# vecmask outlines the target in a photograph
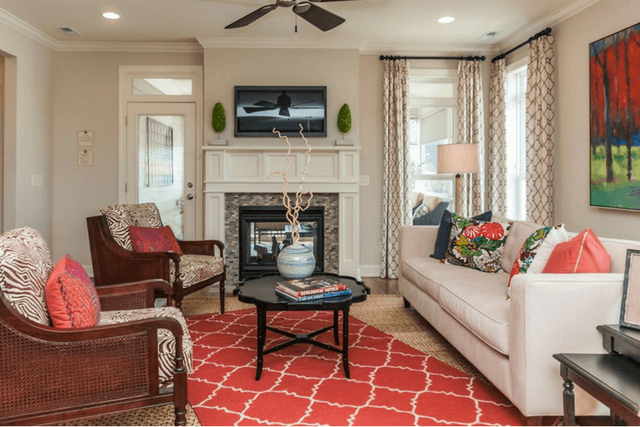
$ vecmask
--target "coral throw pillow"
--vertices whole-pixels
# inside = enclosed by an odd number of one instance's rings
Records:
[[[170,226],[166,226],[158,228],[136,227],[130,225],[129,229],[133,247],[135,252],[174,252],[182,257],[183,253]]]
[[[533,261],[547,236],[554,227],[544,227],[537,230],[525,240],[517,256],[510,274],[507,292],[509,298],[510,296],[510,287],[512,278],[518,274],[527,272],[532,262]]]
[[[505,242],[510,228],[510,223],[485,222],[464,218],[452,212],[452,226],[449,244],[447,248],[446,261],[455,265],[465,266],[485,272],[497,273],[502,271],[501,265]]]
[[[60,328],[79,328],[96,326],[100,317],[100,305],[97,293],[85,270],[77,261],[67,254],[57,263],[50,276],[45,289],[47,307],[54,326]]]
[[[566,242],[557,244],[544,268],[543,273],[609,273],[611,266],[611,260],[609,255],[591,228],[585,230],[575,237]]]

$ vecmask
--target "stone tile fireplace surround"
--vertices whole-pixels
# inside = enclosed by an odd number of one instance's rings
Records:
[[[227,283],[233,286],[237,283],[239,260],[239,206],[281,206],[283,185],[281,175],[268,176],[271,172],[283,170],[287,164],[287,147],[268,145],[257,147],[231,146],[204,146],[204,198],[205,238],[222,240],[226,245],[225,256],[227,267]],[[325,206],[325,271],[354,276],[358,276],[359,258],[359,147],[313,147],[307,176],[302,186],[303,190],[310,189],[314,194],[312,205]],[[290,193],[298,190],[301,172],[304,165],[306,147],[302,146],[291,149],[291,164],[288,174]]]

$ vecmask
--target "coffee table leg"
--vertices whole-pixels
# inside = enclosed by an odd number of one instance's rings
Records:
[[[260,380],[262,370],[263,362],[263,357],[264,345],[266,338],[266,310],[258,307],[257,310],[257,336],[258,340],[257,345],[257,362],[256,381]]]
[[[349,368],[348,353],[348,327],[349,311],[349,307],[345,307],[343,310],[343,362],[345,374],[346,378],[350,378]]]
[[[564,381],[563,382],[564,391],[563,392],[563,401],[564,417],[563,424],[566,426],[576,426],[575,413],[575,399],[573,390],[574,388],[573,382],[568,378],[568,369],[565,365],[561,365],[561,375]]]
[[[334,338],[336,345],[339,345],[339,330],[338,326],[339,320],[339,312],[338,310],[334,310]]]

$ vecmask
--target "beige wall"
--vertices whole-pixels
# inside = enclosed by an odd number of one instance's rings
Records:
[[[589,80],[588,53],[589,43],[640,22],[640,2],[633,0],[607,0],[598,3],[554,28],[556,39],[556,54],[557,76],[556,84],[557,104],[555,125],[556,133],[554,155],[554,184],[555,222],[564,222],[569,230],[578,232],[588,227],[592,227],[597,235],[602,236],[640,240],[640,212],[620,211],[589,207]]]
[[[4,24],[0,24],[0,54],[6,57],[6,76],[7,80],[6,95],[5,135],[4,148],[4,230],[24,226],[30,226],[38,230],[50,244],[52,240],[52,170],[51,165],[53,114],[53,66],[54,52],[50,49]],[[32,187],[32,179],[34,175],[42,177],[43,185]]]
[[[202,53],[127,53],[105,52],[56,52],[53,73],[55,81],[53,141],[54,145],[53,160],[53,255],[55,260],[68,252],[84,265],[91,265],[86,223],[86,217],[98,214],[100,207],[118,202],[118,71],[120,65],[202,65]],[[77,166],[77,133],[82,130],[94,131],[94,166]]]

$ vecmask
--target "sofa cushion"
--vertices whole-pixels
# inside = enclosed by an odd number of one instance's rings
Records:
[[[205,255],[186,254],[181,257],[180,264],[180,277],[183,282],[183,288],[187,288],[195,284],[220,274],[224,271],[224,258]],[[172,260],[170,263],[170,280],[172,284],[175,279],[175,265]]]
[[[637,241],[624,240],[611,238],[600,238],[601,243],[610,256],[611,260],[611,273],[625,273],[626,253],[627,249],[631,249],[640,250],[640,246]]]
[[[60,328],[73,328],[92,327],[98,324],[100,316],[100,304],[96,289],[84,269],[77,261],[67,254],[58,262],[48,280],[46,287],[46,300],[49,313],[54,326]]]
[[[511,227],[509,234],[505,243],[502,262],[502,269],[510,272],[521,248],[527,238],[537,230],[544,226],[532,222],[514,221]]]
[[[173,252],[182,257],[183,252],[181,249],[170,226],[166,226],[157,228],[153,227],[141,227],[129,226],[130,235],[134,251],[139,252]]]
[[[106,218],[110,233],[118,245],[126,250],[133,251],[133,247],[130,236],[129,226],[146,227],[161,227],[162,223],[160,217],[159,211],[154,203],[112,205],[102,208],[100,211]]]
[[[47,281],[53,269],[49,251],[45,241],[38,231],[28,227],[8,231],[0,236],[0,289],[11,305],[16,310],[22,315],[32,321],[44,325],[50,325],[50,319],[46,305],[45,288]]]
[[[610,256],[605,249],[591,228],[588,228],[575,237],[566,242],[557,244],[544,268],[543,273],[563,273],[567,274],[580,273],[609,273],[611,268]]]
[[[451,234],[446,256],[447,262],[479,270],[485,272],[497,273],[502,271],[501,265],[505,241],[509,233],[510,223],[483,222],[465,218],[453,213]]]
[[[501,353],[508,356],[509,318],[510,302],[504,298],[504,290],[508,280],[508,273],[488,274],[475,270],[453,267],[449,267],[446,272],[441,272],[442,282],[439,292],[439,302],[441,307],[455,318],[489,346]]]
[[[161,317],[169,317],[178,320],[182,327],[183,333],[183,349],[184,363],[188,373],[192,373],[193,357],[192,343],[186,323],[180,310],[174,307],[160,307],[156,308],[151,308],[130,310],[108,311],[101,313],[99,322],[99,326],[116,324]],[[168,329],[158,329],[158,355],[159,361],[158,365],[160,383],[166,386],[172,382],[175,365],[175,337]]]
[[[440,223],[436,240],[434,252],[430,257],[437,259],[445,259],[452,226],[452,212],[445,210],[440,221]],[[492,211],[488,211],[471,218],[480,221],[491,221]]]

